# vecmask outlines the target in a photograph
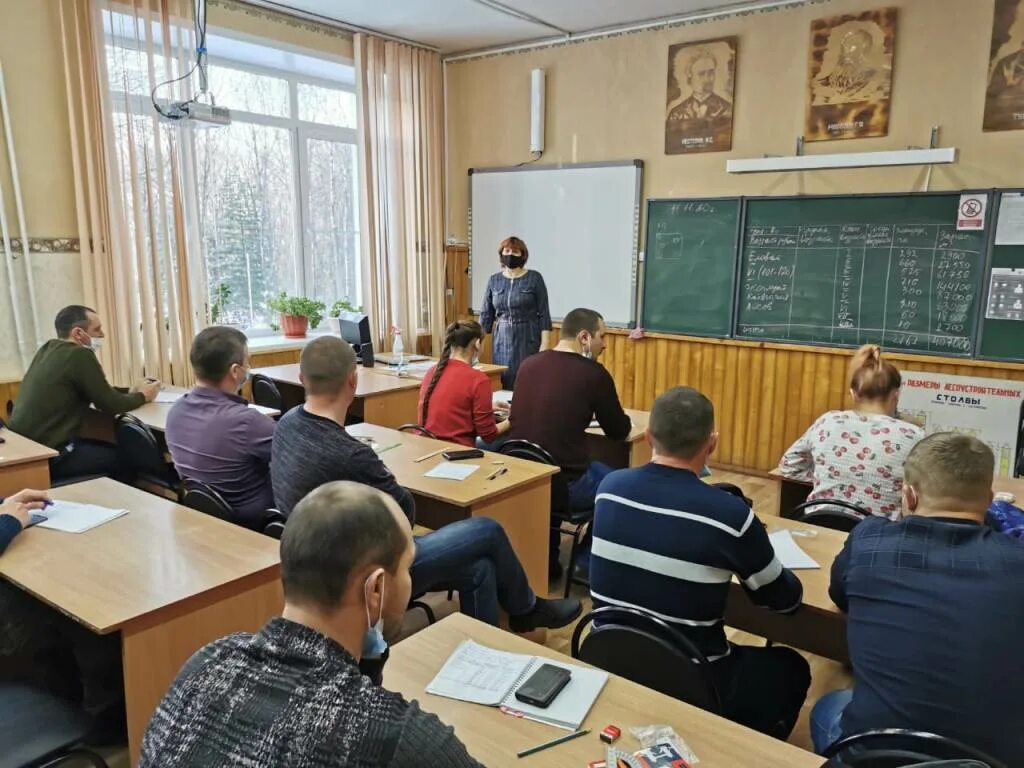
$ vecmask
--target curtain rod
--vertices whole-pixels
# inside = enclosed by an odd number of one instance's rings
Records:
[[[526,42],[495,46],[446,55],[442,58],[445,63],[456,62],[500,54],[513,53],[556,45],[565,44],[642,31],[654,28],[683,24],[688,22],[705,21],[737,15],[746,12],[768,11],[818,2],[823,0],[766,0],[752,4],[737,4],[722,8],[648,20],[641,22],[599,28],[582,32],[536,39]]]
[[[315,13],[303,11],[290,7],[274,0],[239,0],[240,3],[275,11],[291,17],[313,22],[354,33],[361,33],[373,35],[384,39],[439,53],[441,49],[413,40],[382,32],[378,30],[349,23]]]

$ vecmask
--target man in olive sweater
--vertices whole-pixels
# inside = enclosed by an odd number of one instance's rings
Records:
[[[160,388],[159,382],[143,381],[126,394],[110,386],[95,354],[105,337],[100,320],[95,311],[84,306],[72,305],[60,310],[55,319],[56,338],[45,343],[37,352],[21,384],[9,427],[15,432],[59,451],[60,455],[51,461],[51,477],[54,482],[92,475],[118,475],[119,464],[115,448],[111,444],[79,438],[83,422],[92,404],[102,412],[114,415],[130,411],[154,399]]]

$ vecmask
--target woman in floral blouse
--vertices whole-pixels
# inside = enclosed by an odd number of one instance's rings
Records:
[[[901,517],[901,495],[904,461],[911,450],[924,436],[923,429],[895,417],[901,382],[899,369],[882,358],[879,346],[866,344],[855,355],[851,364],[850,390],[854,403],[854,409],[826,412],[787,450],[778,466],[785,477],[814,483],[808,500],[836,498],[855,503],[870,514],[896,520]]]

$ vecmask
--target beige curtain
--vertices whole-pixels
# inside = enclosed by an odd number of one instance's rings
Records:
[[[197,296],[205,296],[205,289],[189,279],[203,274],[189,262],[199,254],[192,147],[187,127],[160,122],[148,98],[152,87],[187,72],[195,55],[191,0],[59,0],[78,221],[81,240],[86,303],[98,310],[108,337],[101,358],[114,384],[131,384],[146,375],[187,387],[193,381],[187,355],[195,329],[199,324]],[[160,90],[160,97],[177,100],[190,97],[195,84],[188,80]]]
[[[359,33],[354,37],[359,117],[362,245],[364,270],[364,302],[375,331],[375,343],[390,348],[389,332],[392,325],[401,327],[406,350],[413,352],[418,332],[429,332],[439,350],[444,321],[443,208],[443,105],[442,64],[439,54]]]

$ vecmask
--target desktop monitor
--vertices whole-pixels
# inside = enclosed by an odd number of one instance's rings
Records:
[[[339,318],[340,333],[342,338],[353,346],[358,358],[365,367],[373,367],[375,362],[368,315],[356,313],[343,313]]]

